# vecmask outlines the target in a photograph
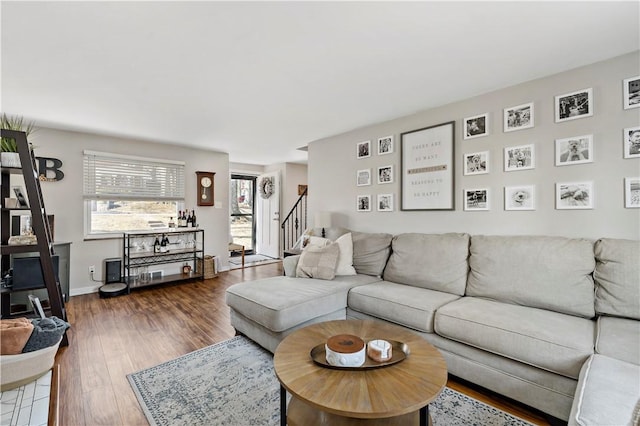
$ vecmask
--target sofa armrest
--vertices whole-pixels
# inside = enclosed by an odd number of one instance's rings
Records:
[[[296,270],[300,255],[296,255],[292,256],[288,256],[283,259],[283,264],[284,274],[285,276],[294,277],[296,276]]]

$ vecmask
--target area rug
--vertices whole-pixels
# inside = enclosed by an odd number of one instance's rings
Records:
[[[249,264],[259,263],[272,261],[276,261],[280,260],[265,255],[259,254],[249,255],[245,256],[245,266]],[[236,265],[242,265],[242,256],[233,256],[229,258],[229,263]]]
[[[232,425],[236,426],[261,425],[279,425],[280,420],[279,393],[279,383],[274,372],[272,355],[243,336],[236,336],[230,340],[201,349],[165,363],[128,375],[128,379],[151,426],[180,425]],[[439,397],[428,407],[435,426],[509,425],[520,426],[532,424],[446,387]]]

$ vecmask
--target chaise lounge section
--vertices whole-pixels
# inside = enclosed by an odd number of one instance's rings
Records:
[[[337,276],[332,280],[296,277],[297,257],[285,258],[285,276],[234,285],[227,290],[227,302],[231,309],[232,324],[237,330],[273,352],[279,341],[292,331],[305,325],[330,319],[375,319],[400,324],[420,334],[443,353],[450,373],[519,401],[572,424],[599,425],[603,414],[608,416],[608,424],[630,424],[640,396],[640,241],[602,239],[597,241],[546,236],[472,236],[461,233],[437,234],[372,234],[333,229],[332,240],[350,232],[353,242],[353,265],[357,275]],[[613,388],[602,384],[604,379],[616,381],[615,389],[625,391],[612,402]]]

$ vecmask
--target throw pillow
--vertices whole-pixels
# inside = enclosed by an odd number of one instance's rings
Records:
[[[332,280],[335,276],[336,268],[340,250],[338,244],[331,244],[325,247],[321,247],[309,246],[303,250],[296,268],[296,277],[309,278],[314,278],[328,280]]]
[[[303,248],[306,248],[307,246],[311,246],[320,248],[325,247],[332,243],[332,241],[326,238],[319,237],[313,236],[309,236],[306,242],[306,244],[303,243]]]
[[[352,275],[356,275],[356,271],[353,265],[353,245],[351,233],[348,233],[341,236],[335,241],[338,245],[340,249],[340,253],[337,266],[335,275],[339,276]]]
[[[15,319],[4,319],[0,321],[0,355],[13,355],[21,353],[31,334],[34,328],[33,324],[26,318],[19,318]]]

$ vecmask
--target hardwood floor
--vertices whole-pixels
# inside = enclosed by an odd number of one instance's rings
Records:
[[[148,425],[126,377],[127,374],[156,365],[201,348],[233,337],[236,331],[230,326],[229,309],[225,302],[225,289],[234,283],[283,274],[281,263],[277,263],[219,273],[217,278],[189,283],[152,287],[133,291],[130,295],[101,299],[95,294],[72,297],[67,305],[68,319],[72,326],[68,332],[69,346],[60,349],[55,359],[59,366],[59,422],[63,426],[98,425]],[[479,392],[461,382],[450,379],[448,386],[536,424],[549,425],[540,414],[486,392]]]

